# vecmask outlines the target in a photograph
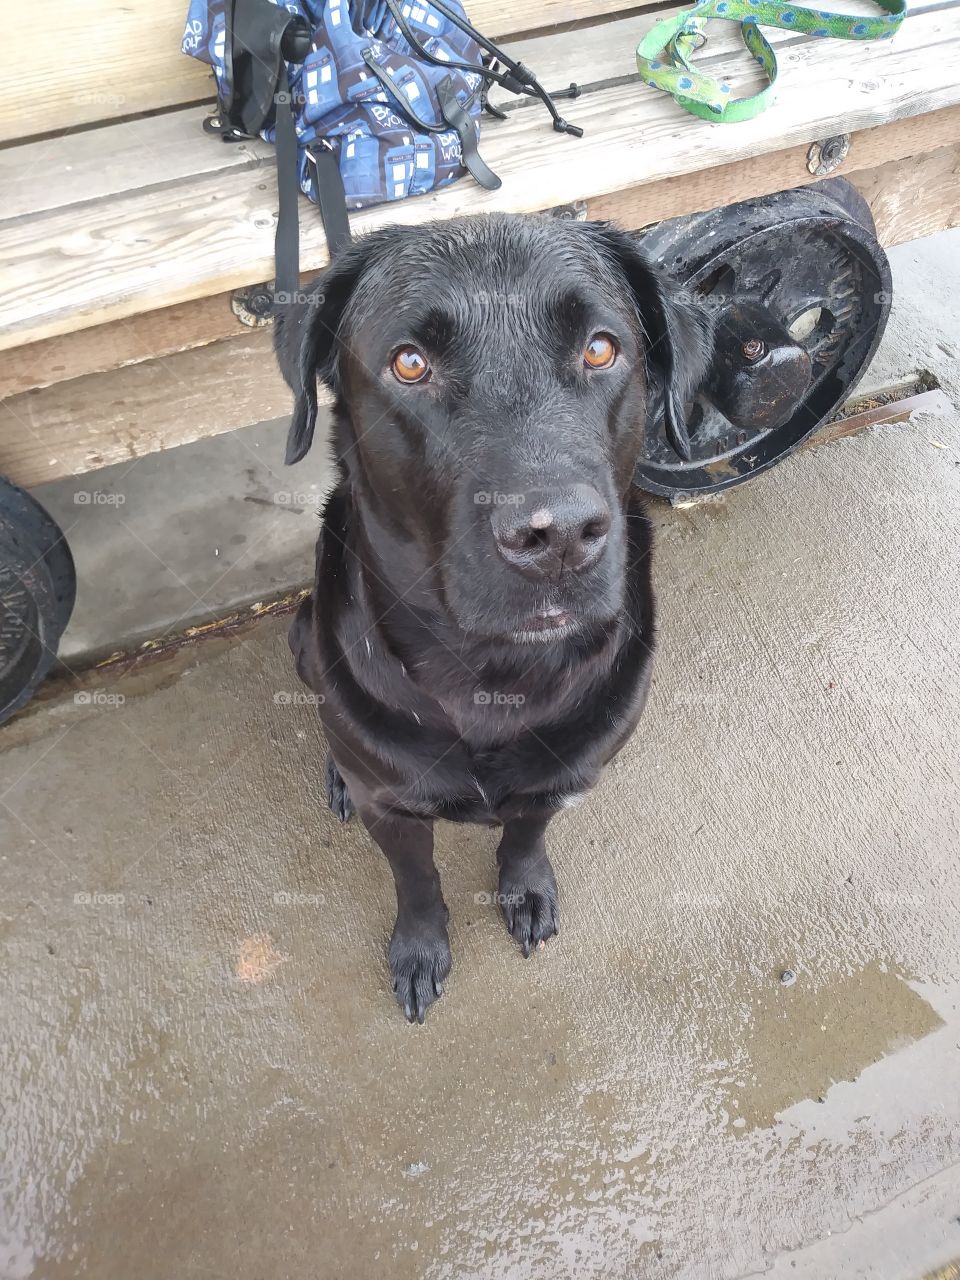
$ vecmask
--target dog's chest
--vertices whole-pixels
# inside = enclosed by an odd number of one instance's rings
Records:
[[[546,743],[530,734],[523,738],[494,747],[472,748],[462,741],[435,765],[421,781],[425,808],[437,818],[480,823],[497,823],[514,814],[533,808],[559,809],[574,804],[597,780],[600,770],[582,757],[572,765],[557,757]]]

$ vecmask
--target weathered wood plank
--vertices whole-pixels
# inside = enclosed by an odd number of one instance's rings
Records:
[[[564,33],[541,35],[508,43],[505,47],[520,60],[534,69],[547,89],[559,89],[575,80],[585,89],[637,76],[636,46],[653,25],[676,11],[669,9],[645,12]],[[707,41],[696,54],[697,67],[705,70],[714,57],[744,49],[738,23],[715,21],[707,24]],[[818,6],[821,10],[876,16],[877,6],[870,0],[823,0]],[[765,83],[751,55],[745,54],[742,60],[742,74],[733,82],[741,92],[749,92]],[[527,106],[542,110],[534,100],[521,100],[494,85],[490,97],[496,103],[504,107]],[[764,33],[772,45],[805,43],[809,38],[784,30],[766,27]],[[912,15],[938,4],[941,0],[917,0],[911,7]],[[574,119],[574,106],[563,108]]]
[[[807,168],[808,147],[805,143],[770,154],[760,154],[717,167],[696,171],[652,185],[637,187],[588,201],[588,217],[614,221],[629,229],[639,229],[665,219],[710,209],[817,181]],[[834,174],[858,181],[858,174],[889,162],[893,163],[949,146],[960,134],[960,105],[852,133],[847,158]]]
[[[32,485],[137,457],[288,413],[292,400],[273,359],[270,330],[255,330],[249,336],[102,374],[95,374],[12,398],[0,404],[0,472]],[[278,458],[282,456],[282,443],[278,443]]]
[[[231,309],[231,294],[225,293],[176,306],[143,313],[129,318],[20,347],[0,354],[0,399],[91,373],[111,370],[208,344],[223,338],[244,339],[251,331],[241,324]]]
[[[164,186],[237,167],[254,169],[263,162],[271,167],[268,181],[273,181],[274,147],[259,140],[227,145],[202,133],[202,123],[210,106],[197,106],[77,133],[33,141],[0,151],[0,188],[5,194],[0,216],[0,237],[4,221],[158,186]],[[635,45],[664,12],[637,14],[588,28],[505,44],[507,49],[543,75],[545,83],[555,89],[571,81],[573,66],[581,86],[596,86],[606,82],[636,80]],[[734,24],[717,23],[698,64],[708,68],[719,56],[739,53],[737,85],[749,92],[763,81],[752,57],[745,51]],[[497,87],[491,97],[508,107],[529,108],[543,115],[542,103],[520,99]],[[772,43],[798,42],[796,33],[770,32]],[[871,0],[845,0],[850,3],[869,10]],[[63,182],[50,182],[50,172],[66,175]],[[575,118],[575,104],[564,108]]]
[[[892,246],[960,225],[960,143],[903,161],[891,161],[876,168],[854,175],[853,180],[870,205],[877,225],[878,236],[885,245]]]
[[[234,167],[255,168],[260,162],[273,163],[273,146],[258,140],[226,145],[202,133],[202,121],[211,111],[207,104],[32,142],[0,150],[0,188],[4,193],[0,225],[5,221],[155,186],[167,185]],[[635,46],[648,30],[673,9],[636,13],[593,26],[506,43],[505,48],[538,72],[547,86],[556,89],[576,79],[583,89],[619,82],[636,82]],[[698,55],[698,66],[708,70],[720,56],[740,55],[724,65],[736,68],[732,80],[739,92],[752,92],[764,82],[752,56],[744,50],[737,25],[717,21],[709,26],[708,42]],[[495,86],[490,97],[507,108],[544,112],[539,101],[520,99]],[[821,0],[828,7],[843,6],[848,12],[873,11],[872,0]],[[786,31],[771,30],[767,33],[773,45],[794,45],[808,39]],[[64,175],[64,181],[50,182],[50,172]],[[576,103],[563,108],[575,119]],[[937,0],[917,0],[928,5]]]
[[[8,399],[0,407],[0,471],[26,486],[83,472],[289,413],[290,395],[277,374],[267,329],[241,337],[105,373],[94,374]],[[902,161],[892,161],[851,175],[872,205],[882,239],[887,245],[960,223],[960,145],[956,144]],[[626,216],[623,221],[636,225],[639,218]],[[277,457],[281,456],[282,440],[278,432]]]
[[[196,101],[214,94],[208,69],[178,52],[187,8],[180,0],[152,0],[134,5],[125,0],[54,0],[43,7],[42,39],[36,23],[28,20],[6,22],[4,34],[4,91],[0,105],[0,142]],[[49,104],[38,90],[38,53],[44,39],[55,44],[57,112],[52,119],[44,108]]]
[[[52,0],[43,7],[43,30],[51,33],[62,56],[57,57],[57,119],[52,122],[38,105],[37,76],[38,29],[29,20],[6,24],[4,93],[0,99],[0,142],[43,134],[68,125],[79,126],[213,98],[213,81],[205,65],[179,52],[187,7],[186,0],[151,0],[134,5],[125,0]],[[598,19],[616,12],[647,7],[618,0],[526,0],[521,4],[509,4],[501,0],[475,0],[468,6],[471,19],[480,30],[494,38],[571,22]]]
[[[229,292],[16,348],[0,356],[0,399],[93,372],[102,372],[228,338],[245,339],[249,334],[231,312]],[[587,202],[589,217],[613,220],[628,228],[637,229],[663,219],[699,211],[815,181],[806,166],[808,145],[803,145],[693,173]],[[960,106],[854,133],[847,159],[836,173],[858,181],[858,172],[907,159],[923,152],[945,148],[960,136]],[[950,210],[938,207],[917,215],[917,225],[928,225],[933,230],[951,225]],[[922,188],[915,188],[912,195],[925,207]]]
[[[52,138],[36,140],[0,151],[0,189],[4,193],[0,219],[0,244],[5,223],[116,196],[123,193],[170,185],[239,167],[252,172],[260,160],[270,162],[269,182],[275,182],[272,146],[258,139],[228,144],[203,133],[202,122],[210,113],[210,106],[193,106],[170,112]],[[51,181],[51,174],[61,175],[59,181]],[[249,181],[256,182],[253,171]]]
[[[864,128],[960,104],[960,7],[912,17],[894,41],[859,45],[823,40],[800,45],[784,53],[779,102],[771,111],[735,127],[706,123],[683,114],[666,96],[634,83],[587,94],[578,101],[578,119],[590,132],[589,141],[553,136],[538,113],[521,110],[509,123],[490,130],[485,152],[505,183],[494,195],[463,181],[437,194],[363,212],[354,219],[358,231],[388,221],[411,223],[493,208],[532,210],[598,196],[775,151],[833,133]],[[272,275],[274,214],[273,182],[252,183],[246,171],[229,171],[188,183],[112,199],[85,209],[82,221],[68,211],[4,228],[7,281],[0,307],[0,346],[9,347],[266,279]],[[328,257],[318,220],[305,220],[301,235],[303,269],[320,268]]]

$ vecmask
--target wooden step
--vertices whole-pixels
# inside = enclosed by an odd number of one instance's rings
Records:
[[[186,0],[51,0],[43,6],[41,25],[27,19],[6,23],[4,92],[0,97],[0,141],[14,140],[214,98],[215,92],[210,68],[180,51],[188,5]],[[658,0],[632,5],[621,0],[526,0],[510,5],[501,0],[474,0],[466,5],[471,22],[493,40],[573,22],[596,21],[617,12],[645,8]],[[47,116],[44,97],[38,90],[38,54],[44,41],[54,43],[57,118]]]
[[[755,157],[842,132],[852,132],[960,104],[960,4],[913,14],[894,41],[855,43],[779,35],[782,45],[779,96],[775,106],[754,120],[737,125],[708,124],[683,113],[669,97],[621,75],[629,60],[622,24],[608,24],[612,34],[605,61],[613,79],[583,95],[570,112],[588,133],[580,140],[553,134],[542,111],[528,105],[485,127],[484,156],[503,179],[502,190],[487,194],[467,178],[438,193],[364,211],[352,219],[357,231],[391,221],[410,223],[491,209],[531,211],[604,196]],[[140,165],[119,164],[106,173],[113,130],[122,128],[130,151],[130,124],[102,130],[99,177],[96,147],[85,157],[78,180],[86,198],[72,202],[69,182],[50,183],[64,189],[65,206],[31,214],[20,204],[17,215],[0,223],[0,251],[7,264],[0,306],[0,348],[13,347],[271,279],[276,202],[272,152],[256,142],[240,157],[199,132],[189,142],[186,131],[200,113],[143,121]],[[318,217],[304,204],[301,237],[303,270],[318,270],[328,259]],[[713,73],[734,76],[747,55],[714,44],[701,60]],[[26,183],[40,159],[34,146],[60,146],[59,140],[11,151]],[[152,146],[153,130],[169,132],[166,146]],[[577,79],[582,70],[573,59],[568,74]]]
[[[159,338],[155,327],[145,342],[132,321],[108,327],[131,342],[128,355],[144,361],[133,367],[114,368],[12,396],[0,403],[0,470],[25,486],[106,466],[289,413],[292,399],[276,368],[269,329],[244,330],[198,349],[176,350],[160,359],[143,359]],[[960,138],[960,106],[931,117],[903,121],[854,136],[851,154],[870,166],[849,175],[871,204],[881,242],[890,246],[960,222],[960,144],[950,143],[924,154],[911,154],[926,120],[927,140]],[[590,217],[614,217],[628,227],[650,222],[654,206],[666,217],[686,212],[692,199],[702,208],[713,207],[717,190],[737,200],[789,186],[791,173],[812,181],[805,169],[806,146],[689,176],[702,185],[692,194],[685,178],[639,190],[658,196],[646,209],[637,192],[625,192],[587,204]],[[163,328],[184,343],[183,323],[170,319]],[[277,429],[276,466],[281,465],[285,431],[283,423]],[[71,337],[92,342],[99,331],[91,329]]]

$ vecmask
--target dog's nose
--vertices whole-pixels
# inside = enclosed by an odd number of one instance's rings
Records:
[[[510,564],[531,578],[558,577],[563,573],[581,573],[596,564],[603,552],[611,522],[610,513],[600,494],[592,486],[578,484],[566,489],[544,490],[516,495],[514,503],[500,505],[490,518],[499,553]]]

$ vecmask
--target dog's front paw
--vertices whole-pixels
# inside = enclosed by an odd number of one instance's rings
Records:
[[[442,920],[426,918],[402,919],[398,917],[388,952],[390,968],[393,975],[393,989],[408,1021],[423,1024],[426,1010],[443,992],[443,983],[450,971],[452,960],[446,926]]]
[[[541,948],[549,938],[559,932],[559,897],[553,870],[547,858],[543,858],[533,866],[511,871],[506,867],[500,871],[498,901],[508,930],[520,945],[525,957],[529,957],[533,950]]]
[[[341,823],[345,823],[353,816],[354,807],[345,782],[331,754],[327,753],[325,768],[326,794],[328,806]]]

